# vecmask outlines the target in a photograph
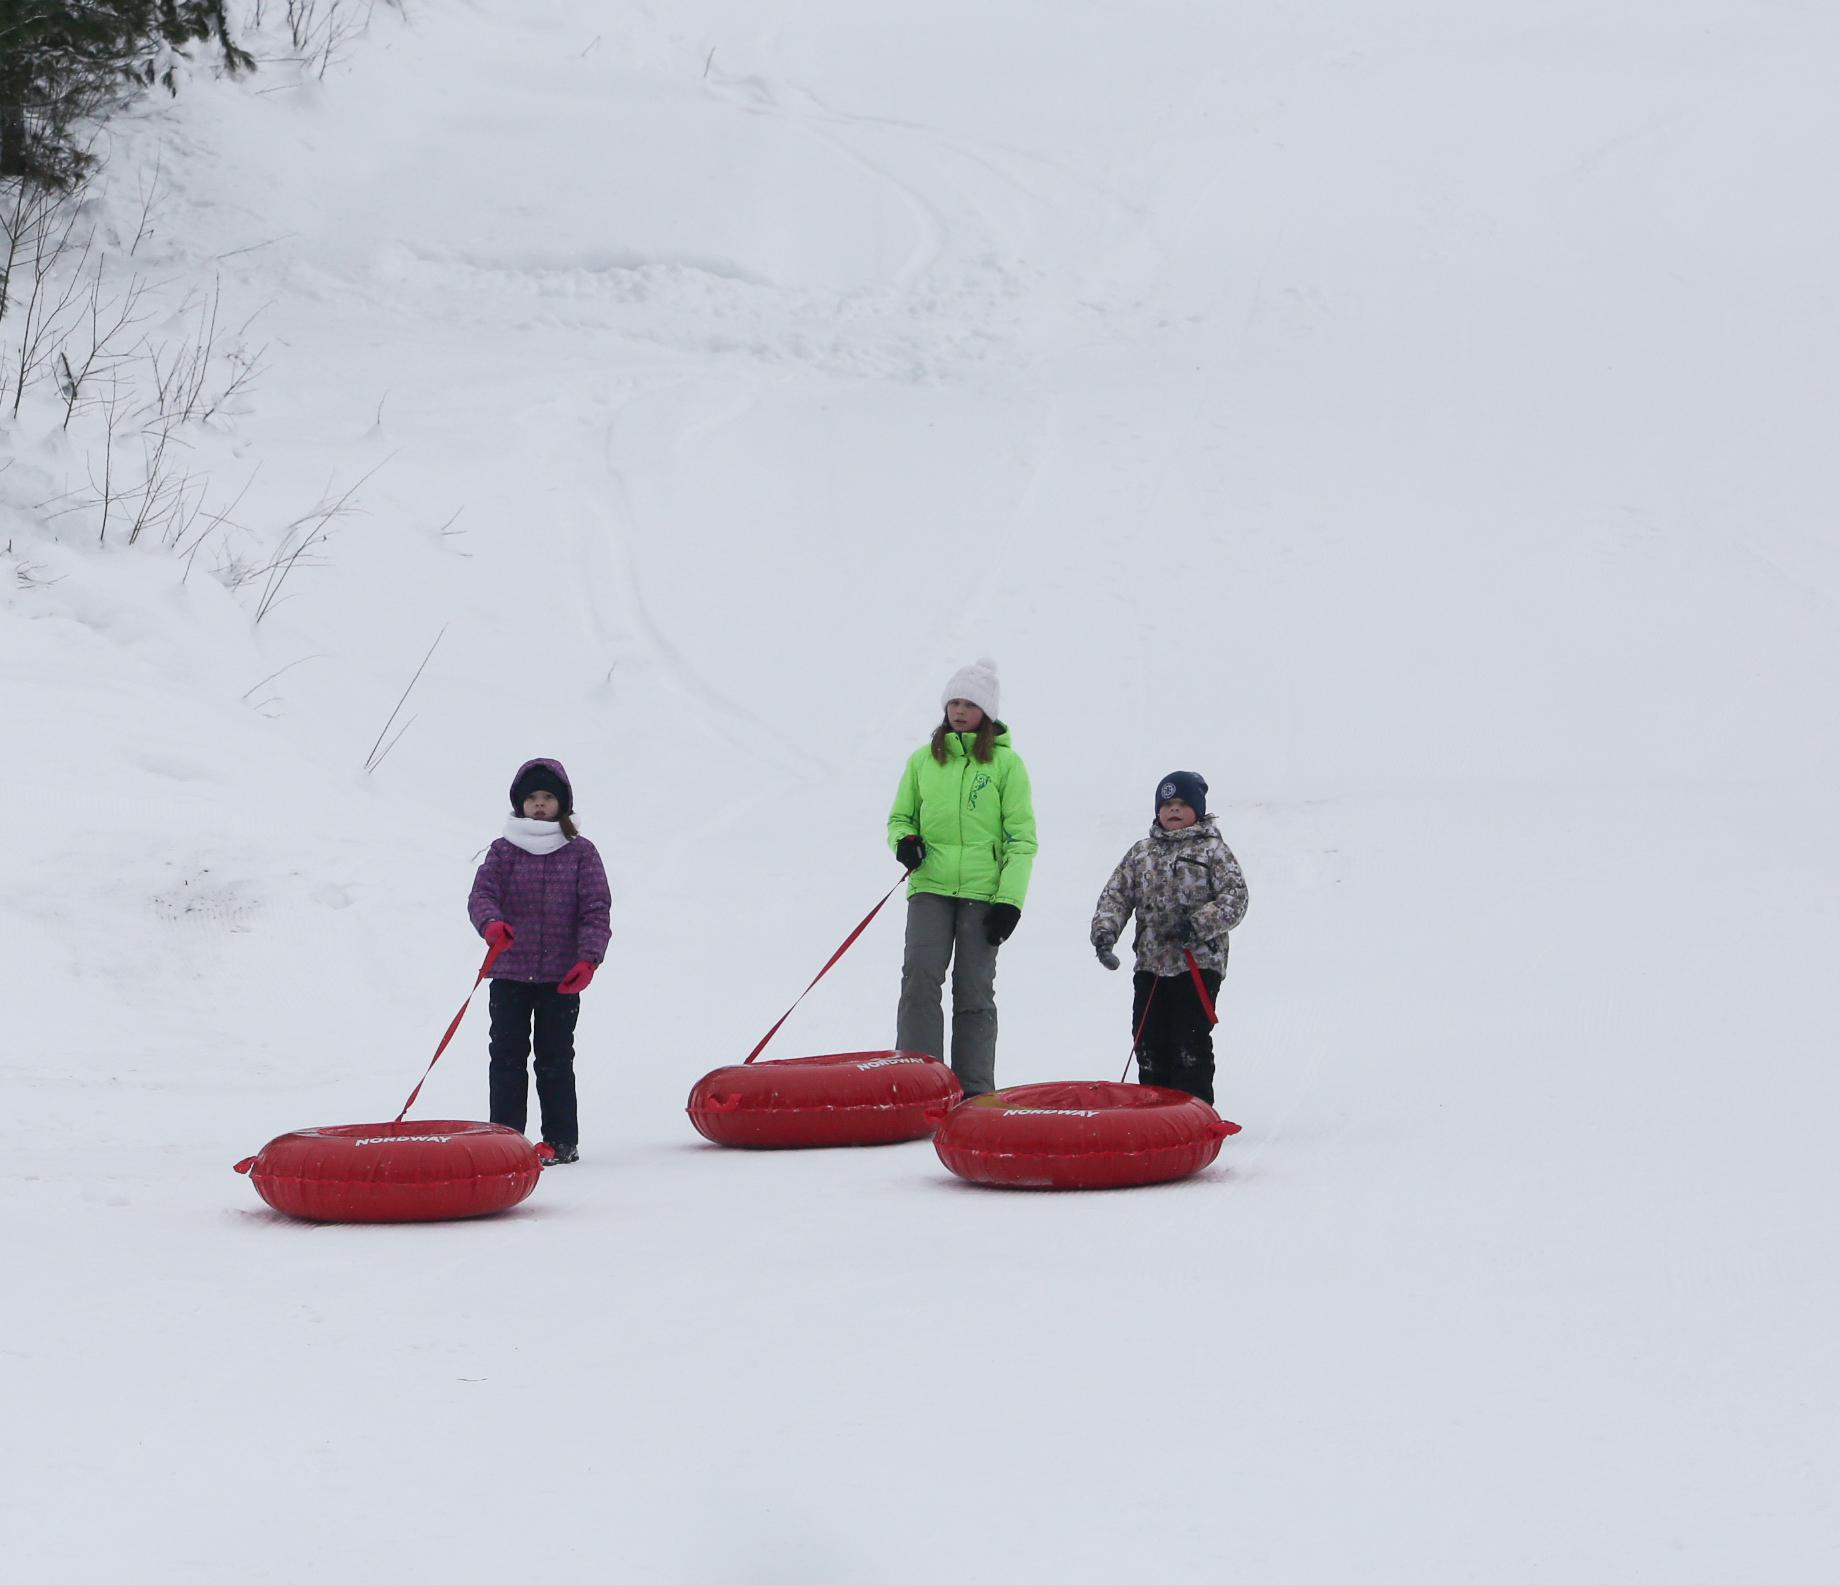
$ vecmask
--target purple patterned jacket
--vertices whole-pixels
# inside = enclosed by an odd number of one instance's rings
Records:
[[[502,837],[493,842],[477,872],[469,897],[468,916],[481,935],[492,920],[503,920],[514,928],[514,943],[493,965],[492,978],[554,985],[579,961],[602,962],[610,941],[610,891],[602,862],[591,840],[577,836],[552,854],[532,854]],[[558,761],[536,759],[519,768],[518,779],[533,765],[545,765],[567,785],[569,780]]]

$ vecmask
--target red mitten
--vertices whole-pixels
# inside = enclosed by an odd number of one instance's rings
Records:
[[[576,963],[565,975],[557,987],[558,993],[568,995],[579,994],[589,985],[596,971],[596,965],[584,960]]]
[[[494,947],[511,945],[514,940],[514,931],[507,922],[500,920],[492,920],[484,927],[483,935],[488,944]]]

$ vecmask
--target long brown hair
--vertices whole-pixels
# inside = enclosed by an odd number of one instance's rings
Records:
[[[978,729],[970,753],[979,763],[989,763],[993,757],[995,740],[1006,729],[1002,723],[986,713]],[[943,765],[947,762],[946,738],[952,731],[948,717],[943,717],[940,725],[934,729],[931,740],[931,753],[936,762]]]
[[[569,814],[564,813],[559,815],[558,820],[559,825],[566,839],[573,840],[577,838],[580,833]]]

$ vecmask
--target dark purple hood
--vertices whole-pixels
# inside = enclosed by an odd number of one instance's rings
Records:
[[[571,814],[573,809],[573,796],[572,785],[565,770],[558,760],[547,758],[534,758],[523,763],[515,774],[509,789],[510,806],[513,814],[522,814],[521,803],[518,796],[518,789],[527,773],[538,766],[547,769],[561,782],[566,792],[563,802],[563,814]]]

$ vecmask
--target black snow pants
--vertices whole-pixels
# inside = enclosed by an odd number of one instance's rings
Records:
[[[1178,976],[1158,976],[1143,970],[1134,974],[1132,1032],[1144,1028],[1136,1048],[1140,1083],[1158,1085],[1195,1095],[1211,1105],[1214,1100],[1215,1062],[1211,1028],[1190,974],[1186,970]],[[1200,971],[1211,1000],[1218,998],[1222,975],[1209,969]]]
[[[491,1121],[523,1132],[526,1128],[528,1096],[527,1062],[531,1055],[534,1026],[534,1070],[544,1140],[555,1145],[579,1145],[574,1057],[574,1033],[580,1009],[580,995],[560,995],[555,985],[494,979],[490,987],[489,1086]]]

